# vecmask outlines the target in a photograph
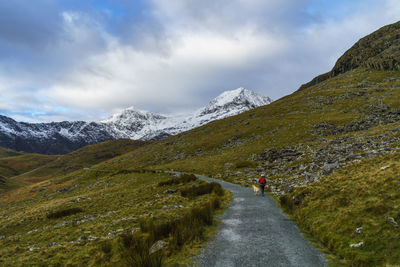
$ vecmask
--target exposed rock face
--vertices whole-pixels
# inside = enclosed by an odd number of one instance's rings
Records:
[[[71,122],[66,121],[62,122],[42,123],[30,123],[18,122],[10,118],[0,115],[0,146],[19,151],[23,151],[32,153],[53,154],[63,154],[80,148],[87,145],[113,139],[113,136],[107,132],[106,128],[101,124],[93,122],[90,123],[81,121]]]
[[[280,196],[290,192],[296,187],[303,186],[318,181],[323,177],[336,171],[363,158],[372,158],[377,156],[396,152],[400,151],[400,147],[396,146],[400,141],[400,127],[387,132],[387,133],[375,136],[371,136],[364,134],[358,134],[351,136],[341,137],[339,136],[332,139],[326,139],[322,137],[317,137],[315,142],[308,145],[303,144],[275,149],[267,149],[258,155],[254,154],[249,160],[259,163],[257,168],[252,168],[242,169],[240,173],[230,169],[225,169],[225,173],[217,175],[217,178],[233,179],[231,177],[243,176],[248,178],[248,182],[242,183],[244,186],[250,184],[254,178],[259,176],[260,173],[265,173],[268,180],[267,185],[274,195]],[[296,197],[295,202],[300,204],[305,196],[304,194]]]
[[[359,67],[363,67],[378,70],[400,70],[400,22],[399,22],[385,26],[369,35],[361,39],[339,58],[331,71],[327,73],[318,76],[308,83],[302,85],[299,89],[300,90],[310,87],[330,78],[354,69]]]

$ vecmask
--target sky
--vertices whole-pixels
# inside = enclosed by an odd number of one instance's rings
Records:
[[[205,105],[212,99],[224,91],[243,87],[276,100],[297,90],[300,85],[331,69],[337,59],[359,39],[383,26],[400,20],[400,1],[396,0],[170,0],[37,0],[0,0],[0,115],[8,116],[18,121],[43,122],[73,120],[98,121],[131,106],[157,113],[174,115],[192,111]]]

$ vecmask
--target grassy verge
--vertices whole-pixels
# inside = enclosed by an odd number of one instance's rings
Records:
[[[366,159],[339,171],[327,177],[323,180],[305,188],[298,188],[281,203],[284,208],[304,231],[309,233],[340,259],[332,265],[340,264],[355,266],[391,266],[400,263],[400,234],[397,222],[400,222],[400,193],[398,189],[400,185],[400,153],[393,154],[370,159]]]

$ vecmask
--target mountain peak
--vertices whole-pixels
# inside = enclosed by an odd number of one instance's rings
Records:
[[[270,98],[262,96],[244,88],[237,88],[237,89],[224,92],[211,101],[207,106],[185,117],[166,117],[146,111],[140,110],[134,107],[130,107],[119,113],[115,114],[108,119],[101,122],[106,125],[109,132],[116,138],[122,138],[141,139],[145,140],[162,138],[167,136],[172,135],[198,127],[214,120],[226,118],[272,102]]]
[[[260,106],[267,105],[273,101],[268,97],[263,96],[241,87],[234,90],[226,91],[221,94],[211,101],[209,103],[205,108],[201,110],[201,114],[206,114],[214,112],[218,109],[226,109],[226,111],[231,110],[234,106],[242,112],[246,109],[247,110]]]
[[[118,113],[114,114],[110,117],[107,119],[100,121],[103,123],[109,124],[110,123],[114,123],[126,121],[129,121],[133,119],[140,120],[150,120],[148,119],[157,120],[161,120],[166,118],[166,117],[147,111],[139,109],[133,106],[131,106]]]

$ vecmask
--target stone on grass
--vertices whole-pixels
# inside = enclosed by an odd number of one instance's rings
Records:
[[[353,244],[350,244],[350,247],[353,248],[357,248],[363,246],[364,242],[362,240],[361,242]]]
[[[47,247],[48,248],[54,247],[58,247],[59,245],[59,244],[55,242],[52,242],[48,244]]]
[[[388,224],[389,223],[394,227],[398,227],[398,224],[393,217],[388,217],[387,220]]]
[[[363,228],[361,227],[357,227],[359,228],[356,228],[353,234],[353,237],[358,235],[362,233]]]
[[[97,239],[97,237],[95,236],[89,235],[87,239],[90,241],[98,240]]]
[[[154,253],[167,248],[169,244],[167,241],[160,240],[158,241],[152,245],[149,251],[149,253],[150,255]]]
[[[38,250],[41,248],[37,245],[34,245],[30,247],[29,250],[30,251]]]

